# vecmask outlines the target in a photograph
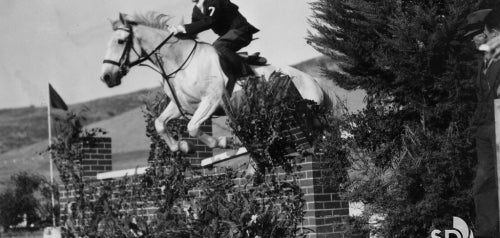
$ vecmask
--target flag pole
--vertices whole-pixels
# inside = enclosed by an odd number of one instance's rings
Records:
[[[51,116],[51,112],[50,110],[51,106],[50,99],[51,101],[50,94],[50,82],[49,85],[47,105],[48,123],[48,136],[49,152],[49,156],[50,176],[51,196],[51,203],[52,223],[54,228],[56,225],[55,212],[54,214],[55,201],[53,187],[54,189],[53,182],[53,166],[52,151],[52,147],[51,149],[52,143],[51,139],[52,135]]]

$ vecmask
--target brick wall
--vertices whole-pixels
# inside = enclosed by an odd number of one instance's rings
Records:
[[[77,201],[77,190],[74,186],[70,185],[67,187],[60,185],[59,188],[60,194],[59,195],[60,212],[61,216],[59,222],[60,224],[64,224],[64,216],[68,215],[68,209],[72,209],[67,205],[72,204],[76,206],[75,202]],[[124,209],[126,210],[121,210],[121,212],[125,211],[126,214],[132,215],[146,217],[150,220],[156,216],[158,209],[152,201],[142,200],[135,204],[135,206],[129,206]],[[119,187],[123,184],[118,181],[110,181],[90,180],[90,179],[85,181],[84,193],[89,196],[87,202],[95,202],[98,196],[91,198],[92,194],[89,190],[97,189],[97,190],[103,186],[108,186]],[[83,226],[90,223],[90,217],[86,216],[83,220],[77,216],[75,222],[75,226]],[[114,198],[118,198],[121,196],[120,191],[114,190],[112,195]],[[124,190],[131,190],[129,183]],[[96,210],[103,209],[101,208],[93,207]],[[85,214],[89,215],[88,213]]]
[[[295,151],[298,149],[307,149],[311,148],[311,141],[304,132],[304,128],[300,126],[294,125],[289,125],[287,130],[283,132],[286,138],[294,141],[295,148],[288,148],[289,152]],[[292,119],[291,120],[295,122],[297,121],[293,119]]]
[[[300,175],[299,184],[303,192],[306,203],[304,220],[301,226],[312,230],[312,232],[308,234],[308,238],[343,238],[346,231],[346,224],[349,213],[349,206],[348,201],[343,200],[339,197],[338,188],[326,184],[323,180],[322,170],[324,167],[323,160],[329,159],[323,154],[316,153],[306,157],[304,162],[300,163],[301,169],[298,173]],[[289,118],[290,124],[284,133],[287,138],[294,141],[295,146],[294,150],[303,149],[310,149],[312,140],[306,132],[312,129],[314,118],[308,116],[309,109],[305,107],[298,107],[295,118]],[[278,88],[285,88],[288,96],[292,95],[297,96],[301,95],[288,77],[282,78],[281,82],[277,82]]]
[[[324,184],[322,180],[322,172],[324,155],[320,154],[316,154],[307,157],[301,164],[301,171],[297,172],[300,176],[299,182],[306,200],[305,215],[302,227],[312,230],[312,232],[308,234],[308,238],[344,238],[344,234],[346,229],[345,222],[349,214],[348,202],[340,199],[338,193],[338,189]],[[85,171],[84,173],[87,178],[95,178],[96,173],[108,171],[112,170],[111,159],[111,138],[100,138],[94,143],[84,143],[84,158],[82,161]],[[191,142],[196,148],[196,152],[187,156],[192,165],[199,166],[202,159],[213,156],[213,150],[197,139],[189,136],[186,130],[187,121],[182,121],[182,125],[180,138]],[[294,140],[296,148],[310,148],[310,140],[304,132],[305,128],[298,126],[291,125],[286,132],[289,138]],[[62,213],[65,207],[63,203],[71,200],[74,195],[72,191],[63,191],[61,194],[61,205]],[[202,125],[200,129],[205,133],[212,135],[212,130],[211,121],[209,120]],[[139,211],[140,214],[148,216],[154,216],[156,208],[150,207],[146,209]],[[203,169],[203,174],[208,175],[214,175],[220,173],[216,167],[212,169]],[[243,185],[247,182],[242,179],[235,179],[235,186]],[[188,192],[193,195],[200,196],[200,191],[196,189]]]
[[[213,149],[209,147],[196,138],[189,136],[187,129],[187,125],[188,121],[183,119],[181,122],[181,131],[182,133],[179,139],[184,140],[189,142],[195,146],[195,151],[193,154],[189,154],[185,157],[190,160],[191,165],[196,166],[201,166],[201,160],[213,156]],[[200,126],[200,130],[205,133],[209,135],[213,135],[212,130],[212,121],[209,119]]]
[[[345,238],[344,234],[346,230],[345,221],[349,214],[348,202],[340,199],[337,188],[325,185],[321,179],[322,160],[323,158],[321,154],[308,156],[300,165],[301,169],[298,173],[300,177],[299,184],[304,194],[305,203],[305,215],[301,226],[309,230],[308,238]],[[70,190],[61,192],[61,214],[64,214],[65,204],[73,199],[75,195],[74,191]],[[145,216],[153,218],[157,209],[153,206],[147,206],[142,209],[135,210],[134,215]],[[203,169],[205,175],[217,175],[225,170],[215,167],[211,169]],[[249,187],[245,178],[239,178],[235,180],[235,186],[242,188],[244,186]],[[189,194],[197,197],[201,196],[200,189],[192,189]],[[98,185],[97,181],[93,181],[89,180],[88,183],[94,183],[93,187]],[[183,206],[188,207],[191,205],[187,202]],[[280,176],[285,176],[282,170]]]
[[[107,137],[100,137],[98,138],[88,139],[84,139],[82,148],[83,152],[83,158],[81,164],[83,167],[83,175],[85,179],[94,179],[97,174],[98,173],[110,171],[112,170],[112,157],[111,142],[111,138]]]
[[[112,157],[111,138],[107,137],[97,137],[99,138],[86,139],[84,138],[81,143],[82,143],[82,148],[83,156],[80,162],[82,169],[84,179],[89,183],[95,183],[95,179],[97,174],[103,172],[112,171]],[[74,201],[76,196],[75,191],[71,186],[67,189],[63,185],[59,186],[60,196],[59,200],[61,212],[61,214],[65,214],[65,210],[68,203]]]
[[[325,184],[322,180],[322,171],[323,165],[322,160],[325,159],[320,153],[313,156],[308,156],[304,162],[300,164],[302,168],[300,172],[302,176],[299,182],[304,195],[306,202],[305,214],[304,218],[303,227],[311,229],[315,232],[308,234],[308,238],[343,238],[346,230],[346,223],[349,213],[349,206],[348,201],[343,200],[339,197],[338,188]]]
[[[94,181],[98,173],[110,171],[112,170],[112,159],[111,138],[94,138],[91,140],[83,140],[82,144],[83,158],[81,162],[84,178],[88,184],[94,184],[91,186],[97,186],[98,181]],[[179,139],[185,140],[195,145],[196,151],[192,154],[185,156],[194,166],[200,166],[202,159],[213,156],[213,150],[197,139],[189,136],[186,128],[187,124],[187,120],[181,120],[180,122],[181,128],[180,129],[182,133]],[[60,186],[60,196],[61,214],[64,214],[68,203],[75,200],[75,191],[71,187],[67,189],[63,186]],[[211,120],[207,120],[200,128],[200,130],[212,136],[212,124]],[[157,208],[150,207],[138,211],[141,215],[154,216]],[[197,190],[193,193],[200,193]]]
[[[296,173],[299,178],[299,185],[302,190],[304,198],[306,202],[304,209],[305,213],[301,227],[306,228],[309,232],[307,238],[345,238],[346,224],[349,214],[349,206],[348,201],[343,200],[339,197],[338,188],[332,186],[325,183],[322,179],[322,170],[324,167],[322,161],[326,158],[321,154],[307,156],[304,161],[298,165],[302,168]],[[251,186],[245,178],[235,178],[235,186],[250,188]],[[215,175],[220,174],[223,170],[216,167],[209,169],[203,169],[203,175]],[[281,169],[277,169],[279,179],[285,178],[285,172]]]
[[[295,148],[286,148],[289,150],[306,149],[311,147],[312,138],[308,138],[306,131],[309,131],[312,123],[309,114],[308,108],[300,105],[295,110],[295,115],[285,120],[289,122],[288,123],[287,127],[283,132],[286,138],[295,141]],[[292,98],[302,98],[299,92],[293,83],[290,77],[285,75],[274,80],[273,83],[273,94],[276,95],[276,100],[287,100],[287,97]]]

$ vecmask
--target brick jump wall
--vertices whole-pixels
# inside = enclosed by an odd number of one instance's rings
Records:
[[[97,138],[87,139],[83,139],[82,144],[82,149],[83,155],[81,161],[77,161],[82,167],[84,180],[90,183],[95,180],[95,178],[98,173],[110,171],[112,170],[112,159],[111,138],[107,137],[99,137]],[[69,202],[73,201],[76,196],[74,189],[70,187],[68,191],[63,185],[59,186],[60,196],[59,200],[60,204],[60,208],[61,214],[65,214],[67,206]]]
[[[306,157],[304,161],[300,164],[301,170],[297,172],[299,176],[299,184],[303,192],[306,203],[304,220],[301,227],[310,229],[312,232],[308,234],[307,238],[344,238],[347,230],[346,224],[349,213],[349,206],[348,201],[342,200],[339,196],[338,188],[332,186],[324,183],[322,173],[324,166],[324,161],[328,160],[327,155],[320,153],[315,153]],[[287,138],[294,141],[295,148],[287,148],[287,150],[297,151],[304,150],[312,151],[312,138],[309,138],[307,132],[313,125],[314,118],[308,116],[308,109],[304,107],[298,107],[295,117],[289,119],[290,123],[284,133]],[[290,95],[300,98],[300,94],[291,81],[289,77],[282,77],[279,82],[274,83],[284,90],[289,97]]]
[[[298,172],[300,176],[299,183],[302,189],[306,203],[304,220],[301,226],[311,230],[307,238],[345,238],[344,234],[346,230],[345,221],[349,213],[348,202],[341,200],[338,194],[338,189],[324,184],[321,179],[323,166],[322,162],[326,155],[316,154],[307,157],[301,164],[302,169]],[[111,138],[100,138],[97,143],[84,143],[84,158],[81,163],[87,171],[84,172],[89,181],[94,178],[97,173],[111,170]],[[187,132],[181,135],[181,139],[189,141],[196,146],[196,152],[187,157],[193,165],[199,166],[202,159],[213,156],[213,150],[196,139],[189,137]],[[310,147],[310,143],[302,127],[298,126],[291,126],[288,131],[290,136],[295,142],[296,148],[305,148]],[[65,204],[74,197],[74,191],[63,191],[61,194],[61,214],[64,214]],[[157,208],[151,207],[138,211],[139,215],[153,217]],[[211,121],[204,123],[200,130],[212,136]],[[203,174],[208,175],[215,175],[219,173],[217,168],[209,169],[203,168]],[[241,178],[234,181],[236,186],[246,183]],[[200,196],[200,190],[190,190],[190,194]],[[187,123],[188,122],[184,122],[184,127]]]
[[[187,141],[195,146],[195,152],[191,154],[186,155],[186,158],[190,160],[190,164],[196,167],[201,167],[201,160],[213,156],[213,149],[209,147],[203,143],[198,139],[190,136],[187,130],[187,125],[188,121],[183,119],[181,122],[181,131],[182,133],[179,139]],[[211,136],[213,135],[212,126],[212,121],[209,119],[203,123],[200,127],[200,129],[202,132]]]
[[[100,138],[94,138],[91,140],[85,140],[82,142],[83,160],[78,162],[82,165],[84,179],[92,186],[98,186],[99,182],[95,180],[98,173],[112,171],[112,157],[111,138],[105,137]],[[195,152],[186,156],[186,159],[189,159],[190,163],[194,166],[200,167],[202,159],[213,156],[213,149],[208,147],[196,138],[190,137],[186,129],[188,121],[182,119],[180,122],[182,134],[179,139],[185,140],[193,144],[196,148]],[[61,214],[65,214],[67,208],[67,204],[75,200],[76,197],[75,190],[71,187],[67,189],[63,186],[60,186],[60,208]],[[140,209],[137,215],[154,216],[157,209],[153,207],[147,207],[144,209]],[[200,128],[200,130],[207,134],[212,135],[212,124],[211,120],[207,120]],[[197,194],[201,193],[196,190],[191,193]]]
[[[339,197],[338,188],[325,184],[322,180],[322,170],[324,167],[322,161],[325,159],[321,153],[306,157],[304,162],[300,164],[302,167],[301,171],[299,172],[302,176],[299,182],[301,188],[306,202],[305,214],[302,226],[310,229],[314,232],[309,233],[307,238],[341,238],[345,237],[347,219],[349,215],[349,206],[348,201],[343,200]]]
[[[323,176],[324,162],[328,160],[327,155],[320,153],[314,153],[311,155],[307,156],[303,162],[299,164],[301,168],[300,171],[296,172],[299,176],[299,184],[303,192],[306,203],[304,219],[302,226],[313,231],[307,235],[308,238],[344,238],[345,236],[347,219],[349,215],[349,206],[348,201],[342,200],[339,196],[338,188],[327,184],[322,180]],[[304,127],[300,126],[292,126],[286,132],[288,133],[287,137],[294,140],[295,148],[291,148],[294,150],[302,149],[311,150],[311,144],[304,131]]]
[[[342,238],[347,237],[345,234],[347,230],[347,219],[349,215],[349,206],[348,201],[340,199],[338,188],[325,184],[322,178],[322,170],[324,167],[322,161],[327,158],[320,154],[315,154],[306,157],[304,161],[299,164],[302,170],[295,172],[299,179],[298,181],[303,193],[303,197],[306,203],[304,209],[305,215],[301,227],[308,231],[307,238]],[[235,186],[248,187],[246,178],[237,178],[235,181]],[[284,171],[279,168],[278,173],[279,178],[284,178],[286,175]],[[216,175],[217,169],[209,170]]]
[[[112,170],[112,157],[111,142],[111,138],[107,137],[100,137],[98,138],[88,139],[84,139],[82,148],[83,152],[83,158],[81,164],[83,167],[83,176],[87,179],[95,179],[95,177],[98,173],[110,171]]]

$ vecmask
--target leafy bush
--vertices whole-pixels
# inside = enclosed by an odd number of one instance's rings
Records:
[[[38,228],[51,223],[53,214],[57,215],[58,206],[52,211],[51,199],[50,201],[52,187],[45,177],[35,174],[30,174],[26,172],[21,172],[12,176],[9,184],[6,190],[0,193],[0,223],[6,231],[11,226],[15,226],[22,222],[25,215],[28,228],[32,226]]]
[[[266,169],[282,168],[288,173],[296,170],[295,164],[297,157],[287,155],[295,151],[302,152],[312,145],[313,139],[322,133],[324,124],[320,125],[327,110],[312,101],[302,99],[292,82],[290,76],[275,71],[267,80],[262,77],[250,78],[242,83],[242,91],[231,101],[226,99],[225,108],[229,118],[229,125],[234,133],[251,154],[252,159],[257,163],[258,171],[264,173]],[[308,139],[309,145],[301,148],[293,138],[290,128],[300,127]]]

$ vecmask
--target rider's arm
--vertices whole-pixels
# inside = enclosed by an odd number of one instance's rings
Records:
[[[228,0],[207,0],[207,4],[204,7],[204,13],[199,9],[195,6],[193,10],[192,19],[192,23],[185,25],[186,33],[190,35],[195,35],[203,31],[210,29],[220,16],[223,13],[225,4],[227,4]]]

